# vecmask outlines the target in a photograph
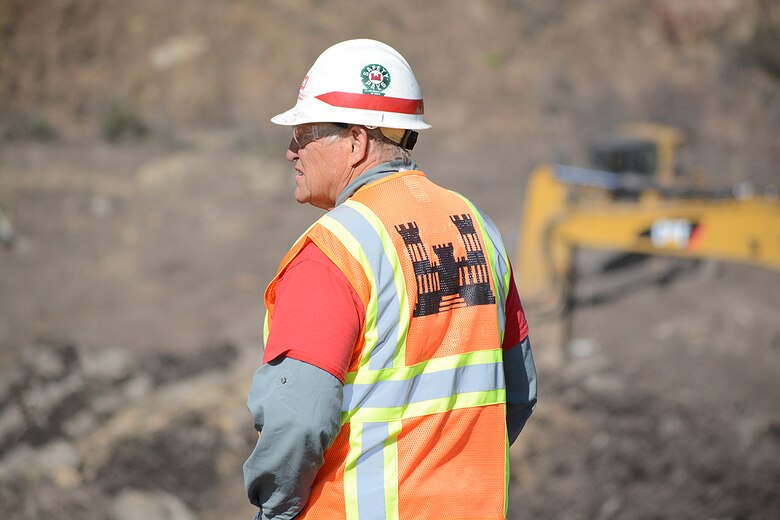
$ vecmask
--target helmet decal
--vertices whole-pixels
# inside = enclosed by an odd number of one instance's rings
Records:
[[[363,94],[386,95],[382,92],[389,86],[391,79],[390,74],[384,66],[377,64],[365,65],[361,72],[361,79],[364,87]]]

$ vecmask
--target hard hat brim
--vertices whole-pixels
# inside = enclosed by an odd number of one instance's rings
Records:
[[[317,101],[317,109],[310,112],[302,107],[300,102],[288,110],[271,118],[272,123],[282,126],[293,126],[311,123],[342,123],[413,130],[426,130],[432,127],[417,115],[394,114],[385,112],[336,107]]]
[[[315,121],[306,121],[300,117],[296,106],[290,109],[271,118],[271,122],[278,125],[283,126],[295,126],[300,124],[309,123]]]

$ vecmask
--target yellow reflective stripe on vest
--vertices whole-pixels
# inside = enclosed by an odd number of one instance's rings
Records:
[[[397,441],[402,429],[402,425],[401,421],[392,421],[388,423],[388,437],[384,444],[385,447],[383,451],[384,457],[385,507],[386,520],[398,520],[399,516],[398,505],[398,487],[399,475],[398,448]],[[359,480],[359,484],[363,482]]]
[[[342,422],[353,424],[361,422],[372,422],[401,420],[439,413],[445,413],[453,410],[506,403],[506,397],[505,388],[493,390],[459,394],[426,401],[418,402],[392,408],[361,408],[353,412],[342,412]]]
[[[369,408],[380,409],[393,409],[424,401],[430,401],[465,393],[482,392],[504,388],[504,379],[501,361],[487,364],[468,364],[450,369],[435,371],[426,371],[409,379],[387,380],[365,384],[350,384],[344,386],[344,398],[342,412],[353,412]]]
[[[384,254],[392,270],[393,275],[392,282],[395,288],[395,292],[398,302],[398,315],[397,342],[392,363],[392,367],[400,367],[405,364],[406,350],[406,340],[410,322],[409,303],[404,277],[397,251],[385,227],[376,214],[363,204],[352,200],[347,200],[343,205],[353,209],[359,213],[371,227],[381,242]],[[358,240],[367,238],[358,236]]]
[[[266,310],[264,318],[263,335],[263,346],[265,347],[267,344],[270,333],[269,316],[269,312]]]
[[[359,520],[358,495],[358,484],[356,468],[359,460],[363,453],[362,445],[363,433],[363,424],[357,423],[350,426],[349,445],[349,451],[346,459],[343,479],[346,516],[347,520]]]
[[[350,449],[346,464],[344,479],[346,519],[369,519],[377,519],[398,520],[398,463],[397,440],[401,430],[401,421],[356,423],[351,431],[350,440]]]
[[[487,218],[466,198],[458,194],[472,210],[486,239],[487,258],[494,278],[494,285],[498,294],[496,299],[498,307],[498,324],[501,344],[503,344],[506,323],[505,306],[507,297],[510,289],[511,273],[508,256],[499,231],[492,222]],[[505,450],[504,497],[504,518],[508,513],[508,508],[510,473],[509,446],[508,432],[506,432]]]
[[[345,384],[369,384],[381,381],[406,380],[420,375],[426,372],[432,372],[456,368],[469,365],[475,365],[502,362],[503,356],[501,349],[494,349],[490,350],[483,350],[429,359],[411,366],[392,368],[379,371],[365,371],[351,372],[346,375]]]
[[[370,282],[373,278],[373,271],[365,253],[360,245],[357,241],[345,228],[342,224],[329,216],[325,215],[319,220],[320,224],[334,234],[350,252],[359,263],[365,272],[366,276]],[[377,317],[377,286],[372,282],[369,299],[366,310],[365,321],[365,331],[364,335],[365,343],[365,349],[368,350],[375,348],[377,341],[376,321]]]
[[[412,366],[387,369],[376,371],[360,371],[347,374],[342,407],[342,423],[357,421],[390,421],[436,413],[441,413],[460,408],[505,403],[505,386],[501,348],[430,359]]]
[[[454,191],[471,209],[485,238],[485,248],[487,252],[487,259],[490,266],[490,270],[494,278],[494,284],[497,294],[496,302],[498,306],[499,336],[502,343],[504,335],[506,318],[505,313],[505,303],[509,291],[510,277],[510,272],[508,256],[499,232],[495,226],[490,220],[483,216],[479,209],[470,201]]]
[[[408,298],[398,255],[386,230],[375,214],[361,204],[349,200],[320,219],[320,223],[336,236],[362,267],[371,285],[371,293],[365,316],[365,347],[359,366],[370,371],[404,365],[405,357],[405,346],[410,317]]]

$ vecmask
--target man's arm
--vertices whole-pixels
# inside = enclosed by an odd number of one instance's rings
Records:
[[[294,518],[306,505],[313,482],[323,462],[323,454],[339,432],[342,397],[342,383],[330,373],[307,363],[290,358],[282,357],[260,366],[254,375],[248,403],[259,436],[255,449],[244,465],[244,479],[250,502],[261,509],[259,518],[286,520]]]
[[[528,326],[519,296],[511,273],[509,291],[506,303],[506,322],[503,349],[503,362],[506,385],[506,420],[508,435],[511,444],[516,440],[534,409],[537,401],[537,376],[528,333]]]
[[[338,434],[340,425],[343,384],[354,347],[360,334],[363,317],[362,304],[345,277],[319,248],[310,242],[290,264],[280,278],[276,288],[276,298],[271,329],[264,348],[264,364],[255,372],[248,402],[259,437],[254,451],[244,465],[245,484],[250,501],[261,509],[259,518],[290,519],[303,510],[309,498],[313,481],[323,463],[323,454]]]
[[[524,340],[510,349],[504,351],[504,358],[503,362],[505,371],[507,408],[506,418],[507,428],[510,444],[516,440],[534,409],[537,401],[537,388],[536,371],[528,335]]]

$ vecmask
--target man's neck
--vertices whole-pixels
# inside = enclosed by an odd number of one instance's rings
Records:
[[[354,176],[353,178],[341,192],[336,201],[336,206],[341,204],[354,194],[357,190],[366,185],[392,174],[402,171],[418,169],[418,166],[412,158],[407,161],[403,160],[398,160],[382,162],[362,171],[359,175]]]

